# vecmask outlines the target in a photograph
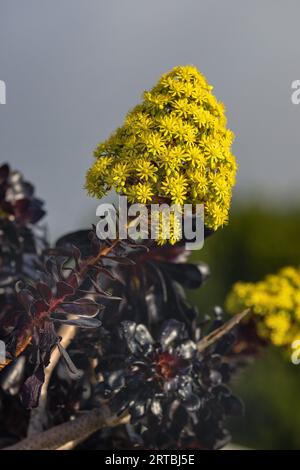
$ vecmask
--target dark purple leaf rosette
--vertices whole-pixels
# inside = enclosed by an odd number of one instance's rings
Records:
[[[169,448],[173,446],[181,446],[192,447],[196,445],[201,448],[218,448],[228,440],[229,434],[224,429],[224,421],[227,416],[236,415],[242,412],[242,406],[239,400],[233,396],[225,384],[229,377],[228,367],[214,350],[210,349],[204,353],[199,352],[195,341],[190,338],[184,324],[175,320],[169,320],[164,325],[156,341],[144,325],[128,321],[122,322],[119,333],[123,348],[118,351],[114,348],[111,354],[107,354],[101,361],[104,380],[98,387],[98,394],[108,401],[115,412],[121,414],[127,409],[131,417],[131,423],[143,436],[144,446],[151,448]],[[216,346],[221,346],[219,341]]]

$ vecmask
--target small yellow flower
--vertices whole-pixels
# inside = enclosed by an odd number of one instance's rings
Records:
[[[160,124],[159,124],[161,132],[162,132],[163,136],[167,136],[171,137],[176,135],[178,125],[178,121],[176,116],[172,114],[164,116],[160,119]]]
[[[168,176],[176,171],[177,168],[182,165],[182,163],[185,159],[185,150],[182,146],[178,145],[168,149],[164,152],[162,152],[159,156],[159,164],[163,167],[166,174]]]
[[[181,186],[177,185],[171,189],[170,194],[172,203],[176,204],[177,205],[182,205],[186,202],[186,198],[187,192],[185,188]]]
[[[163,87],[168,89],[168,93],[173,97],[184,95],[185,91],[184,85],[181,81],[177,80],[175,80],[171,77],[167,75],[161,78],[161,83]]]
[[[139,111],[135,114],[136,115],[132,114],[126,117],[125,124],[130,130],[133,126],[135,128],[137,133],[142,134],[140,133],[150,131],[153,125],[153,122],[150,116],[148,116],[146,112]]]
[[[209,180],[211,187],[212,192],[215,194],[217,200],[222,201],[226,201],[226,199],[231,196],[230,195],[228,191],[228,183],[226,177],[222,174],[212,174]]]
[[[189,113],[189,103],[187,99],[188,98],[180,98],[182,99],[175,100],[173,103],[173,107],[174,111],[178,116],[183,117],[187,117]]]
[[[188,144],[194,144],[196,141],[197,130],[191,125],[179,119],[178,118],[178,123],[176,133],[176,137],[178,137],[179,141],[184,142]]]
[[[208,220],[208,225],[215,229],[218,227],[221,227],[227,223],[228,218],[228,214],[227,209],[222,207],[218,203],[213,201],[214,202],[209,202],[205,204],[205,224]]]
[[[185,82],[192,82],[196,81],[199,82],[199,85],[205,85],[206,81],[204,77],[197,69],[197,68],[191,65],[186,65],[188,66],[179,66],[174,68],[175,76],[184,81]]]
[[[208,185],[207,178],[199,172],[195,171],[194,175],[190,178],[191,184],[191,191],[193,195],[194,200],[192,201],[195,203],[199,203],[207,196],[208,190]]]
[[[144,94],[144,98],[146,102],[147,102],[151,105],[160,110],[162,110],[167,103],[167,97],[160,93],[150,92],[145,92]]]
[[[154,213],[153,217],[156,223],[156,240],[158,245],[161,246],[165,244],[168,240],[172,245],[179,241],[182,237],[182,230],[181,221],[178,215],[174,212],[170,212],[168,215],[163,212],[158,213]]]
[[[157,179],[156,172],[157,172],[157,168],[150,161],[144,160],[137,163],[136,172],[138,176],[138,178],[142,180],[147,181],[150,179],[154,181],[158,180]]]
[[[89,195],[100,198],[105,195],[106,191],[110,189],[110,185],[108,181],[109,172],[113,162],[113,158],[104,156],[97,160],[95,162],[92,167],[88,170],[86,180],[86,189]]]
[[[166,195],[170,194],[172,189],[177,186],[186,189],[187,185],[187,180],[185,176],[177,173],[171,176],[167,176],[165,180],[162,183],[162,188],[165,192]]]
[[[186,155],[186,160],[191,162],[191,166],[204,171],[206,167],[207,162],[204,154],[199,148],[195,146],[192,146],[187,150]]]
[[[149,133],[145,138],[145,142],[147,149],[149,153],[155,156],[165,151],[165,145],[162,137],[157,133]]]
[[[127,178],[129,177],[131,170],[130,166],[128,163],[124,162],[125,163],[118,163],[112,168],[111,177],[112,185],[119,189],[125,186]]]
[[[145,204],[150,203],[154,194],[151,186],[150,183],[138,183],[135,187],[131,188],[134,190],[135,198],[136,201],[142,204]],[[131,196],[131,200],[132,202],[132,198]]]
[[[222,160],[224,160],[224,156],[223,149],[219,142],[214,139],[210,137],[208,138],[203,140],[201,147],[212,169],[215,169]]]

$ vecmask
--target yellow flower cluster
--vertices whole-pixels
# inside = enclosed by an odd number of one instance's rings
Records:
[[[259,335],[266,339],[270,340],[274,345],[281,346],[290,346],[295,339],[300,339],[300,267],[285,267],[276,274],[269,275],[262,281],[255,283],[247,283],[239,282],[234,285],[227,298],[226,305],[229,312],[233,314],[237,313],[246,308],[252,308],[257,322],[257,330]]]
[[[181,240],[182,236],[182,230],[181,221],[178,216],[175,212],[170,212],[169,216],[162,212],[154,213],[154,221],[156,225],[156,236],[155,238],[158,245],[161,246],[165,244],[167,239],[172,246],[177,242]]]
[[[144,93],[144,101],[129,112],[122,127],[118,128],[109,138],[98,146],[94,153],[96,160],[87,173],[86,186],[89,195],[100,198],[111,188],[128,197],[129,202],[151,203],[155,197],[165,198],[168,202],[180,205],[199,203],[205,204],[205,225],[214,230],[227,222],[230,205],[232,188],[234,184],[237,166],[235,159],[231,152],[233,133],[226,128],[226,121],[223,104],[217,101],[204,76],[193,66],[179,66],[162,76],[155,87]]]

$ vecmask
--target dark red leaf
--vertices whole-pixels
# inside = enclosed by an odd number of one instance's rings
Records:
[[[74,288],[70,285],[63,281],[59,281],[58,283],[57,281],[56,288],[57,298],[62,299],[66,297],[74,294]]]
[[[21,392],[21,398],[23,403],[26,408],[33,408],[38,406],[39,399],[41,390],[44,380],[44,366],[40,365],[36,372],[25,381],[22,387]]]
[[[52,294],[51,289],[44,283],[43,282],[39,282],[36,286],[37,289],[42,298],[43,298],[48,304],[50,300],[52,296]]]

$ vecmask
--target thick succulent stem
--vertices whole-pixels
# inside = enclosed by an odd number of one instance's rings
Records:
[[[120,417],[117,417],[111,413],[110,409],[107,405],[103,405],[100,409],[94,409],[85,413],[78,417],[65,423],[55,426],[46,431],[27,438],[11,446],[7,447],[1,450],[55,450],[60,448],[73,441],[81,441],[89,437],[90,435],[99,430],[106,427],[114,427],[129,422],[129,415],[127,414]]]
[[[37,408],[32,409],[27,433],[28,436],[31,436],[40,432],[44,429],[46,421],[46,414],[47,394],[48,388],[52,374],[55,368],[59,361],[60,357],[60,353],[57,347],[52,354],[51,359],[49,364],[45,370],[45,379],[41,391],[39,402],[39,404]],[[68,349],[67,348],[76,334],[76,327],[71,325],[63,325],[58,332],[58,335],[62,338],[60,343],[64,349]]]

